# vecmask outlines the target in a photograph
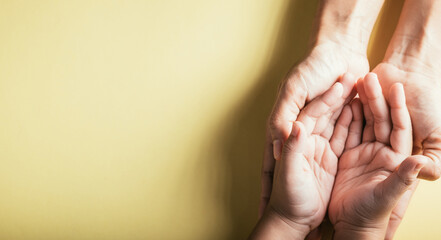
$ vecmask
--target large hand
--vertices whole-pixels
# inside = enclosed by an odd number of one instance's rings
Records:
[[[339,44],[336,42],[329,41],[313,48],[313,49],[307,58],[290,72],[280,87],[279,94],[271,115],[269,119],[265,149],[265,155],[262,170],[262,190],[259,214],[262,215],[268,202],[271,193],[273,178],[275,158],[280,159],[281,150],[284,142],[288,137],[292,129],[292,125],[304,105],[330,88],[344,73],[349,72],[358,77],[364,76],[368,72],[369,66],[365,54],[362,50],[354,49],[350,48],[350,44]]]
[[[437,70],[433,70],[432,67],[423,67],[419,64],[409,64],[404,67],[387,63],[381,63],[372,71],[377,74],[384,91],[388,91],[394,83],[399,82],[403,84],[406,95],[408,109],[412,120],[413,134],[413,154],[418,157],[427,159],[427,164],[420,173],[419,178],[430,180],[435,180],[439,178],[441,174],[441,109],[438,103],[441,103],[441,81],[440,83],[441,73]]]
[[[385,62],[380,64],[373,70],[378,76],[384,92],[389,90],[394,83],[399,82],[403,84],[406,95],[407,103],[413,125],[413,151],[414,157],[426,159],[428,164],[422,169],[419,178],[434,180],[440,177],[441,171],[440,161],[441,157],[441,109],[436,103],[441,102],[441,87],[440,80],[441,74],[438,70],[434,70],[433,66],[424,64],[416,58],[410,57],[412,61],[407,60],[401,64],[393,64]],[[386,239],[392,239],[394,234],[402,219],[412,193],[411,191],[407,193],[408,197],[401,199],[392,214],[389,225],[389,230]]]
[[[382,89],[375,74],[368,74],[365,79],[358,82],[357,87],[361,102],[357,99],[353,101],[352,106],[353,121],[350,127],[350,131],[344,152],[339,161],[338,171],[329,208],[329,216],[336,230],[336,236],[342,237],[349,233],[369,234],[378,238],[384,238],[391,213],[400,200],[417,182],[416,178],[424,163],[420,158],[406,158],[411,155],[412,143],[411,121],[406,106],[402,84],[397,84],[391,87],[389,96],[390,111],[385,99],[381,93]],[[363,132],[363,110],[366,123]]]

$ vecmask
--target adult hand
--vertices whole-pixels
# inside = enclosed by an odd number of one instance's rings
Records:
[[[393,84],[397,82],[402,83],[406,94],[407,104],[412,121],[413,131],[413,158],[423,160],[427,163],[422,170],[418,177],[423,179],[434,180],[439,178],[441,173],[441,109],[438,104],[441,100],[441,57],[441,48],[439,44],[441,40],[441,29],[438,25],[441,21],[441,1],[425,0],[406,0],[403,7],[399,21],[382,63],[373,70],[378,76],[384,92],[388,91]],[[408,204],[408,200],[402,199],[394,211],[389,223],[389,230],[386,239],[391,239],[401,220]],[[409,193],[407,199],[411,198]]]
[[[441,141],[441,108],[435,104],[441,102],[441,87],[438,76],[441,76],[437,71],[431,70],[416,63],[411,64],[404,66],[387,62],[383,62],[372,71],[377,74],[384,91],[388,91],[393,84],[398,82],[403,84],[406,96],[407,104],[412,121],[413,133],[413,158],[425,160],[426,164],[419,174],[419,178],[431,180],[435,180],[440,177]],[[395,208],[390,218],[388,231],[385,239],[392,239],[394,234],[403,218],[412,194],[416,187],[415,185],[412,190],[406,193],[407,196],[402,198]]]
[[[408,109],[412,120],[413,132],[413,157],[426,159],[427,164],[420,173],[419,178],[430,180],[435,180],[439,178],[441,173],[441,168],[440,164],[441,156],[441,107],[437,105],[441,102],[441,74],[434,70],[426,68],[422,68],[416,64],[408,65],[404,67],[386,62],[379,64],[373,71],[377,74],[384,91],[388,91],[393,84],[398,82],[403,84],[406,95]]]

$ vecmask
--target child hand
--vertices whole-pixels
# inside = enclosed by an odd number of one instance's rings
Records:
[[[303,240],[309,232],[320,224],[325,216],[334,182],[338,159],[343,151],[351,118],[350,114],[344,114],[335,122],[341,111],[350,113],[350,107],[342,109],[345,102],[350,96],[355,80],[348,74],[343,76],[341,82],[337,82],[326,92],[321,96],[315,99],[305,108],[301,111],[297,120],[293,125],[292,131],[288,139],[284,144],[281,159],[276,162],[273,187],[269,203],[265,213],[255,230],[254,236],[264,236],[263,232],[266,225],[279,221],[280,224],[273,224],[271,239],[284,238],[275,232],[275,227],[286,226],[281,232],[288,238],[293,236]]]
[[[364,238],[377,239],[384,239],[385,233],[391,212],[406,192],[417,184],[417,177],[424,164],[423,159],[410,157],[412,149],[412,135],[411,122],[405,99],[403,87],[401,84],[396,84],[391,87],[389,95],[389,107],[384,97],[378,79],[375,74],[369,74],[362,80],[358,81],[357,88],[359,99],[354,99],[351,105],[352,111],[343,112],[341,118],[354,118],[349,128],[349,133],[346,143],[345,150],[339,161],[337,174],[329,208],[329,217],[335,228],[335,239],[360,239]],[[363,128],[363,119],[367,122]],[[342,116],[346,114],[351,116]]]

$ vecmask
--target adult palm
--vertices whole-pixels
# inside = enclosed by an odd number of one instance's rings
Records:
[[[409,58],[405,61],[397,61],[402,63],[400,64],[391,63],[394,57],[389,57],[389,60],[379,64],[371,71],[378,75],[383,92],[387,92],[394,83],[402,83],[405,91],[408,109],[412,120],[413,136],[413,151],[414,157],[426,162],[426,165],[420,173],[419,178],[431,180],[435,180],[439,178],[441,174],[441,168],[440,164],[441,158],[441,108],[435,104],[441,102],[441,81],[440,83],[441,72],[435,67],[436,63],[425,64],[417,58]],[[405,197],[402,198],[392,213],[389,224],[389,230],[386,239],[392,239],[395,232],[401,222],[411,197],[414,191],[408,191]],[[417,187],[414,185],[413,190]]]
[[[441,102],[441,73],[438,69],[439,67],[432,66],[421,63],[418,59],[406,64],[406,68],[401,66],[385,62],[380,64],[372,71],[378,75],[384,92],[388,91],[393,84],[398,82],[403,84],[407,100],[407,104],[413,125],[413,152],[414,156],[427,159],[427,164],[421,171],[419,178],[430,180],[437,180],[441,175],[441,107],[437,104]]]

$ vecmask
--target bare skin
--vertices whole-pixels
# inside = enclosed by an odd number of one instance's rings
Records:
[[[269,118],[264,161],[262,167],[262,188],[261,201],[259,209],[259,216],[263,214],[268,203],[272,187],[275,159],[280,159],[282,148],[292,129],[292,125],[296,120],[301,109],[308,103],[328,90],[346,71],[351,73],[357,78],[362,77],[370,70],[366,55],[367,44],[375,21],[384,0],[375,0],[371,1],[361,0],[351,1],[349,5],[347,0],[322,0],[316,22],[317,27],[312,38],[313,46],[308,56],[290,71],[281,85],[279,93],[271,115]]]
[[[368,74],[365,81],[359,81],[357,88],[359,92],[361,101],[357,99],[350,105],[344,107],[337,121],[334,116],[339,115],[342,104],[350,97],[352,78],[347,74],[324,94],[314,100],[300,112],[298,119],[293,125],[293,129],[283,148],[281,159],[276,162],[273,190],[268,207],[249,239],[303,239],[323,221],[329,205],[330,217],[336,228],[335,239],[377,239],[384,238],[391,213],[399,201],[417,182],[417,175],[425,163],[411,158],[405,159],[411,154],[412,144],[412,136],[410,118],[405,104],[404,91],[401,84],[397,84],[391,88],[390,99],[390,109],[381,92],[380,84],[374,74]],[[388,122],[373,122],[380,115],[387,115],[392,121],[391,129],[384,126]],[[364,118],[368,124],[363,125]],[[366,92],[362,85],[366,85]]]
[[[264,215],[259,222],[250,238],[255,239],[304,239],[311,230],[319,226],[326,214],[337,169],[338,159],[343,151],[349,125],[352,118],[346,114],[346,118],[340,118],[336,121],[345,102],[352,97],[351,93],[354,86],[354,76],[346,74],[325,93],[311,102],[299,115],[298,120],[294,124],[293,129],[283,148],[282,157],[276,163],[273,189],[268,207]],[[347,106],[342,112],[351,111]]]
[[[413,129],[413,157],[424,160],[426,164],[417,178],[431,180],[439,179],[441,172],[440,160],[441,156],[441,109],[437,103],[441,102],[441,63],[439,42],[441,41],[441,30],[439,26],[441,19],[441,2],[434,0],[406,0],[401,15],[399,22],[384,58],[383,62],[376,66],[372,71],[378,75],[385,94],[394,83],[402,83],[406,94],[407,104],[412,121]],[[407,198],[400,201],[390,219],[388,231],[385,239],[392,239],[405,213],[412,191],[408,191]],[[419,11],[412,10],[419,9]]]
[[[414,188],[417,183],[417,176],[426,163],[423,159],[410,157],[412,149],[412,130],[409,112],[407,110],[403,86],[399,83],[391,86],[388,96],[388,103],[383,95],[379,81],[375,74],[369,74],[357,83],[357,89],[360,98],[353,101],[351,105],[353,120],[350,127],[350,133],[346,142],[345,150],[340,159],[335,183],[329,208],[329,216],[335,228],[335,239],[384,239],[391,214],[403,197]],[[362,126],[365,119],[366,124]]]
[[[265,155],[262,170],[262,193],[259,213],[263,213],[271,193],[274,159],[280,158],[280,150],[291,129],[291,123],[297,119],[297,115],[304,106],[316,96],[327,89],[341,72],[345,70],[354,74],[358,77],[364,75],[367,71],[368,65],[365,59],[365,49],[371,28],[383,1],[369,1],[370,7],[363,6],[363,1],[353,1],[351,5],[347,5],[347,1],[335,1],[323,1],[318,15],[319,21],[313,48],[310,55],[300,64],[290,72],[281,87],[279,95],[270,118],[266,144]],[[386,99],[390,88],[393,84],[399,82],[403,84],[414,129],[413,139],[414,143],[413,158],[422,159],[426,164],[418,177],[422,179],[434,180],[439,178],[441,173],[441,109],[435,104],[441,101],[440,97],[441,87],[441,73],[438,67],[441,63],[439,42],[441,42],[441,29],[437,26],[441,20],[441,2],[434,0],[406,0],[403,9],[400,20],[383,61],[372,71],[379,76]],[[401,221],[413,191],[407,191],[391,214],[386,239],[392,239],[395,232]],[[320,238],[320,234],[316,234],[311,239]],[[358,24],[360,30],[350,27]],[[411,188],[416,189],[416,185]]]

